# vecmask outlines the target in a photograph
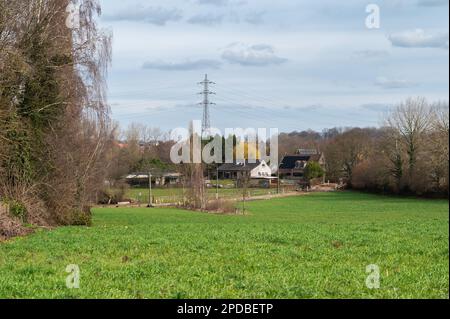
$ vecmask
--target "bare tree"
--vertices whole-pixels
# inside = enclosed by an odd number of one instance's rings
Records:
[[[353,170],[358,164],[366,158],[371,144],[370,134],[370,130],[356,128],[350,129],[337,136],[330,142],[329,142],[325,148],[325,155],[329,164],[327,170],[331,175],[344,177],[349,185],[351,187],[353,176]]]
[[[429,130],[431,122],[431,109],[427,102],[424,98],[419,97],[417,98],[408,98],[405,102],[398,105],[389,115],[386,121],[387,125],[398,132],[400,145],[405,149],[407,155],[408,171],[408,175],[410,182],[412,181],[415,173],[418,155],[421,150],[426,132]]]
[[[429,149],[430,157],[429,161],[431,178],[437,190],[448,192],[449,161],[449,109],[448,102],[439,102],[432,105],[431,131],[428,136],[427,144],[427,149]]]
[[[404,149],[401,145],[400,140],[401,138],[399,133],[396,129],[389,127],[383,127],[379,145],[379,151],[378,156],[382,156],[387,158],[386,165],[385,169],[388,173],[394,180],[394,192],[398,193],[402,190],[403,186],[404,178],[404,168],[406,155]]]

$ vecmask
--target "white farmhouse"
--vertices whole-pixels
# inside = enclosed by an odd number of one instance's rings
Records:
[[[245,161],[230,163],[221,165],[218,169],[219,174],[219,178],[226,179],[238,179],[243,176],[248,176],[252,179],[270,179],[272,174],[272,170],[268,164],[263,160],[257,160],[256,163],[252,163]]]

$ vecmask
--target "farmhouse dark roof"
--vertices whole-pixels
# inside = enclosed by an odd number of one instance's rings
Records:
[[[280,169],[295,169],[297,165],[295,164],[299,161],[309,162],[310,161],[314,161],[318,162],[321,158],[321,154],[316,154],[318,155],[289,155],[284,157],[281,164],[280,165]]]
[[[261,161],[257,160],[256,163],[250,163],[246,160],[245,164],[236,162],[232,163],[226,163],[222,165],[217,169],[222,172],[239,171],[251,171],[256,168],[261,164]]]

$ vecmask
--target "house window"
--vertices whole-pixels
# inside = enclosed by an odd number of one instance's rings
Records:
[[[297,161],[295,165],[295,169],[300,169],[304,168],[305,165],[303,161]]]

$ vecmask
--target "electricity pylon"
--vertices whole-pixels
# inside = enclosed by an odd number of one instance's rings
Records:
[[[203,95],[203,101],[199,104],[203,106],[203,110],[202,131],[202,136],[209,135],[211,127],[209,107],[216,104],[209,101],[209,97],[210,95],[214,95],[217,93],[210,91],[209,86],[217,83],[208,80],[208,76],[206,73],[205,78],[203,81],[198,83],[198,84],[203,86],[203,91],[198,94]]]

